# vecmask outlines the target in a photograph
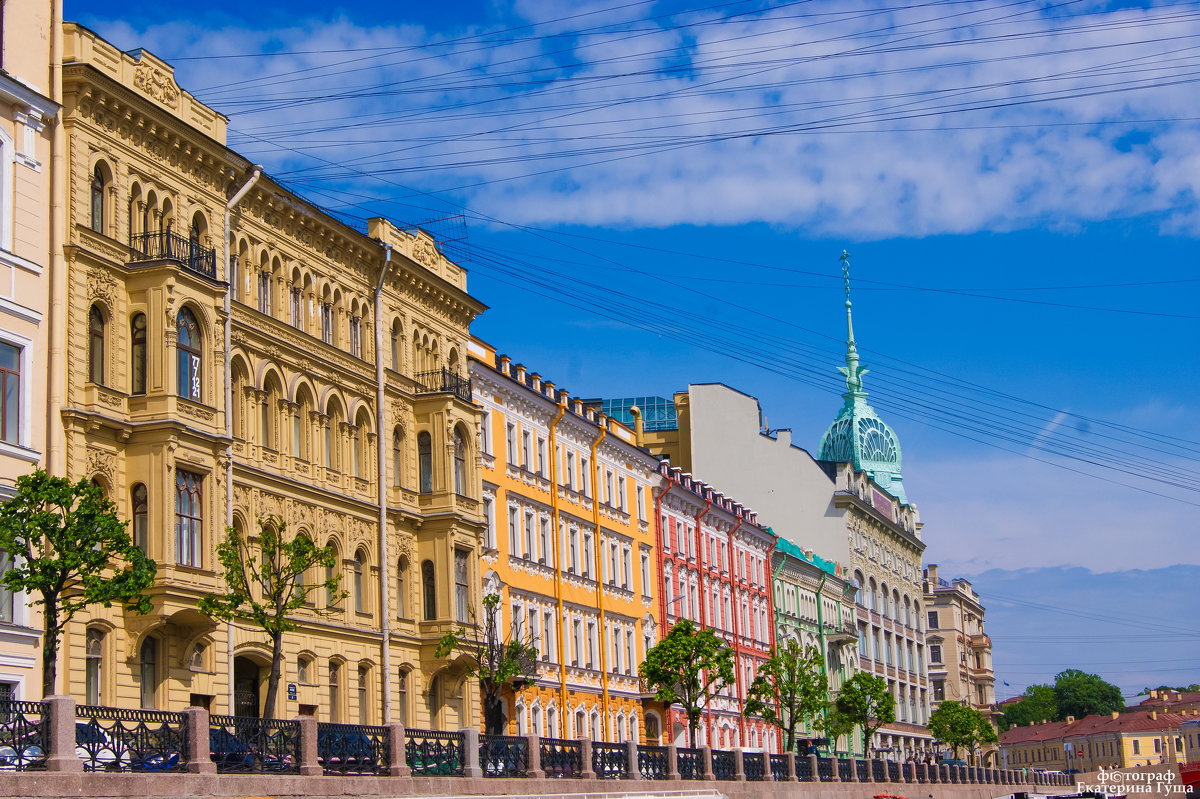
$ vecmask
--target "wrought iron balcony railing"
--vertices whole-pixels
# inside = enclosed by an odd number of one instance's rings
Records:
[[[168,231],[133,234],[130,238],[130,247],[133,252],[133,261],[169,260],[178,263],[188,270],[214,280],[216,279],[215,250],[202,246],[196,242]]]
[[[466,402],[471,402],[471,380],[448,369],[444,368],[415,374],[416,394],[449,393]]]

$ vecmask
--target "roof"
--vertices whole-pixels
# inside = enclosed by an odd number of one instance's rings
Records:
[[[1172,706],[1200,704],[1200,691],[1186,691],[1182,692],[1170,691],[1155,691],[1155,694],[1139,703],[1137,707],[1168,707]]]
[[[1096,735],[1177,730],[1182,722],[1189,717],[1182,714],[1173,713],[1130,712],[1128,713],[1102,715],[1096,714],[1072,721],[1051,722],[1014,727],[1001,734],[999,740],[1001,745],[1007,746],[1032,743],[1059,741],[1079,737]]]

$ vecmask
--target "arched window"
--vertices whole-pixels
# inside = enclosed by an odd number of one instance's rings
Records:
[[[326,574],[325,576],[327,584],[331,585],[331,581],[338,575],[338,565],[340,562],[340,555],[336,542],[330,541],[327,545],[332,554],[330,565],[326,569]],[[328,607],[335,607],[339,599],[338,589],[331,587],[327,588],[326,603]]]
[[[358,671],[358,689],[359,725],[365,725],[369,724],[370,716],[370,702],[369,698],[370,680],[370,671],[368,666],[360,665]]]
[[[358,550],[355,555],[353,566],[353,575],[355,603],[355,608],[358,613],[366,613],[366,603],[364,575],[366,556],[363,550]]]
[[[203,519],[202,477],[176,468],[176,550],[177,564],[198,568],[202,568]]]
[[[408,607],[408,603],[406,594],[407,586],[407,573],[409,565],[407,558],[402,556],[398,561],[397,572],[397,616],[402,619],[408,617],[406,612]]]
[[[144,484],[139,483],[134,486],[131,493],[133,537],[133,543],[145,553],[148,552],[148,493]]]
[[[454,433],[454,481],[455,493],[464,497],[467,493],[466,458],[466,443],[460,427],[456,427]]]
[[[0,582],[0,621],[10,623],[14,621],[14,599],[12,590]],[[12,558],[6,550],[0,548],[0,577],[13,567]]]
[[[402,446],[403,438],[401,431],[398,427],[393,433],[392,442],[392,475],[393,487],[400,488],[403,484],[402,480],[403,450]]]
[[[98,705],[102,702],[104,631],[97,628],[90,628],[86,630],[85,653],[85,703],[89,705]]]
[[[391,368],[398,373],[400,370],[400,363],[402,340],[402,332],[399,320],[392,325],[391,338]]]
[[[329,663],[329,696],[330,720],[334,722],[341,722],[340,691],[340,663],[331,660]]]
[[[157,639],[148,636],[141,646],[139,660],[141,709],[154,709],[156,704],[158,673],[158,654]]]
[[[437,619],[436,604],[436,589],[433,563],[429,559],[422,562],[422,582],[424,602],[424,619],[430,621]]]
[[[201,384],[201,348],[202,344],[199,326],[191,310],[185,307],[180,310],[177,318],[178,382],[178,395],[197,402],[202,401]]]
[[[419,477],[420,482],[419,487],[420,493],[432,493],[432,439],[429,432],[420,432],[418,437]]]
[[[107,183],[107,179],[104,168],[101,164],[97,164],[94,170],[91,183],[90,200],[90,222],[89,227],[95,232],[104,233],[105,201],[104,195]]]
[[[407,683],[408,671],[400,670],[397,682],[399,694],[399,700],[397,708],[397,715],[398,719],[401,724],[408,725],[408,688]]]
[[[89,312],[89,381],[98,385],[104,385],[104,374],[105,344],[106,326],[103,313],[97,305],[92,305]]]
[[[147,354],[146,342],[147,326],[146,314],[138,313],[131,319],[131,394],[141,395],[146,393]]]

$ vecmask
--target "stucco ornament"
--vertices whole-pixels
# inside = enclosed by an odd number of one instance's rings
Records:
[[[159,69],[148,64],[141,64],[136,68],[133,81],[134,86],[148,96],[173,110],[178,107],[180,92],[171,76]]]

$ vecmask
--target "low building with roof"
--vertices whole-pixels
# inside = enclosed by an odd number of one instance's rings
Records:
[[[1011,728],[1000,735],[1001,767],[1074,773],[1126,767],[1179,763],[1183,758],[1184,740],[1180,726],[1186,721],[1197,718],[1196,714],[1166,713],[1150,710],[1121,713],[1096,714],[1077,719],[1071,715],[1059,722],[1043,721]]]

